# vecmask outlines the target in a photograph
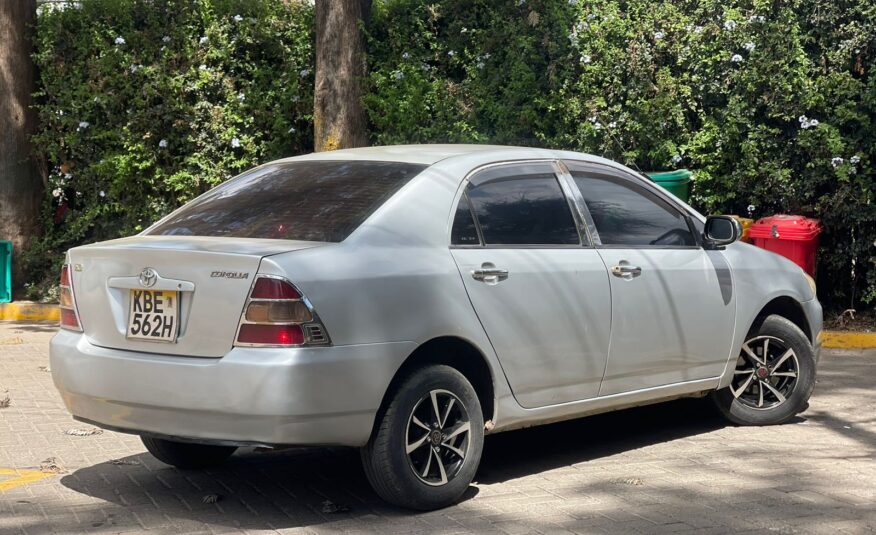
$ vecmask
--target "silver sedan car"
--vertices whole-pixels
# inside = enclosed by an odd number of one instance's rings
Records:
[[[383,499],[413,509],[435,509],[457,501],[476,475],[485,435],[686,396],[710,396],[725,416],[738,425],[784,423],[805,408],[814,385],[823,316],[812,279],[791,261],[739,241],[740,226],[727,216],[704,217],[639,174],[617,163],[580,153],[529,148],[470,145],[422,145],[367,148],[306,155],[267,163],[228,181],[173,212],[138,235],[70,249],[61,276],[61,329],[51,342],[51,371],[68,409],[77,420],[139,436],[153,456],[178,468],[193,469],[221,463],[241,446],[338,445],[360,448],[366,476]]]

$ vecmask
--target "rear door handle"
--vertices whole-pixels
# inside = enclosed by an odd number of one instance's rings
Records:
[[[472,276],[475,280],[490,284],[495,284],[508,278],[509,274],[508,270],[492,267],[488,267],[486,264],[479,269],[476,269],[471,272]]]
[[[617,265],[613,266],[611,269],[611,273],[615,276],[628,280],[640,276],[642,272],[641,267],[629,265],[626,261],[622,261]]]

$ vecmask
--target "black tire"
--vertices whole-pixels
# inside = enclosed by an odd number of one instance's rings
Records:
[[[380,413],[369,443],[360,452],[367,479],[379,496],[392,504],[415,510],[433,510],[448,506],[460,499],[475,476],[483,449],[484,425],[481,407],[475,390],[466,378],[455,369],[442,365],[430,365],[419,369],[407,376],[395,391],[384,410]],[[427,422],[426,427],[434,423],[440,424],[430,432],[417,425],[413,417],[419,415],[416,421],[422,424],[429,415],[437,412],[432,409],[432,391],[436,393],[439,414],[446,411],[445,426],[437,422]],[[469,422],[467,437],[462,434],[451,437],[454,432],[465,427],[465,417]],[[411,445],[427,440],[409,454],[406,445]],[[451,447],[464,452],[464,457],[460,457]],[[420,477],[421,468],[425,468],[426,479]],[[451,442],[445,447],[445,438]],[[464,412],[458,407],[457,402],[461,404]],[[442,473],[446,483],[441,483]],[[433,435],[437,429],[439,436]]]
[[[154,457],[163,462],[181,469],[198,469],[212,467],[221,464],[233,454],[237,448],[232,446],[210,445],[178,442],[146,436],[141,436],[141,440],[147,449]]]
[[[711,397],[719,410],[730,421],[738,425],[759,426],[782,424],[806,409],[815,384],[816,366],[813,349],[806,335],[794,324],[786,318],[776,315],[770,315],[755,323],[746,339],[746,343],[753,342],[759,345],[761,341],[768,339],[773,345],[773,354],[766,359],[767,366],[760,366],[743,351],[736,361],[738,374],[734,376],[734,384],[712,393]],[[785,359],[784,364],[774,368],[769,365],[782,361],[779,353],[783,354],[793,349],[795,360]],[[755,399],[756,388],[763,388],[767,398]],[[767,369],[765,379],[757,377],[759,366]],[[753,366],[752,381],[748,382],[746,366]],[[774,395],[770,387],[783,393],[784,401]],[[790,373],[796,373],[795,382],[783,383],[791,380]],[[767,406],[766,399],[778,405]],[[757,402],[765,403],[763,408],[757,408]],[[777,377],[773,373],[786,376]],[[748,383],[746,390],[741,388]],[[741,393],[738,397],[733,392]]]

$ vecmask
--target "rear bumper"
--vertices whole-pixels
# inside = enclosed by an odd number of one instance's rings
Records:
[[[377,410],[396,370],[416,346],[409,342],[292,349],[262,348],[234,348],[222,358],[202,358],[170,356],[110,349],[91,345],[83,334],[62,330],[51,341],[50,354],[53,379],[68,409],[76,418],[118,431],[173,437],[192,441],[271,445],[329,445],[362,446],[368,441]]]

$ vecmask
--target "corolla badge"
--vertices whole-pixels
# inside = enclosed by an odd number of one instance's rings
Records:
[[[140,273],[138,278],[140,285],[147,288],[152,286],[156,283],[158,276],[157,272],[152,268],[147,267]]]

